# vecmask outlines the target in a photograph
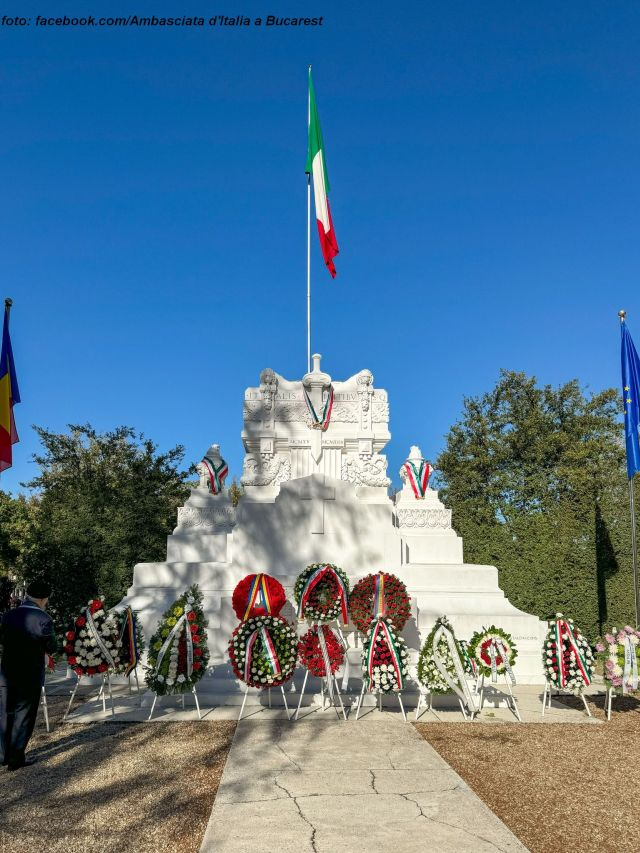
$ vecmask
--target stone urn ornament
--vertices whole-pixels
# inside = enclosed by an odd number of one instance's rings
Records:
[[[195,468],[200,477],[199,488],[206,489],[212,494],[215,495],[222,493],[224,486],[224,481],[228,474],[228,467],[226,462],[222,457],[220,453],[220,445],[216,444],[212,444],[202,460]]]
[[[420,500],[424,499],[428,488],[428,484],[433,468],[429,462],[425,460],[419,447],[414,445],[410,449],[409,456],[403,464],[400,470],[399,474],[405,488],[409,487],[415,499]]]

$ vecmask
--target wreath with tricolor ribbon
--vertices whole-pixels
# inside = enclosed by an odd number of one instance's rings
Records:
[[[122,643],[120,650],[120,665],[115,671],[128,677],[139,663],[145,647],[143,632],[135,611],[128,606],[122,611],[116,611],[116,617],[119,623],[119,637]]]
[[[301,637],[298,643],[298,656],[300,664],[306,668],[311,675],[322,678],[327,677],[327,667],[330,674],[334,674],[344,663],[345,651],[341,641],[332,629],[327,625],[314,625]]]
[[[235,588],[232,597],[232,606],[239,620],[243,621],[253,616],[268,615],[278,616],[286,601],[286,593],[281,583],[275,578],[263,573],[248,575],[239,582]]]
[[[627,624],[621,631],[613,628],[596,645],[596,651],[599,659],[602,664],[605,683],[618,694],[627,694],[637,692],[640,686],[639,680],[640,660],[640,632]]]
[[[469,643],[468,652],[471,659],[477,666],[480,674],[491,677],[492,682],[497,681],[497,676],[506,672],[514,685],[515,683],[515,676],[512,668],[517,657],[517,649],[510,634],[493,625],[486,629],[474,633]]]
[[[76,618],[65,634],[64,650],[68,664],[79,677],[118,672],[122,669],[122,648],[123,642],[120,635],[120,628],[117,616],[114,611],[106,611],[103,597],[97,597],[90,600],[87,605]]]
[[[384,617],[380,617],[371,622],[363,644],[362,657],[362,667],[364,683],[368,691],[385,693],[403,690],[408,673],[408,650],[405,642],[390,620]]]
[[[178,598],[164,614],[156,632],[150,640],[146,672],[146,680],[148,687],[158,695],[179,694],[190,691],[205,673],[209,658],[206,629],[207,622],[202,609],[202,595],[198,585],[194,584]]]
[[[364,577],[357,583],[351,593],[349,601],[349,610],[353,622],[363,634],[368,630],[372,620],[383,616],[391,621],[398,631],[402,631],[411,613],[410,597],[404,583],[394,575],[386,572],[379,572]]]
[[[594,660],[591,647],[571,619],[565,619],[562,613],[557,613],[554,620],[550,620],[543,651],[543,662],[546,680],[554,687],[578,693],[591,683]]]
[[[312,623],[327,622],[342,618],[344,625],[348,620],[349,583],[346,573],[336,565],[325,563],[315,563],[309,565],[297,577],[294,588],[294,596],[297,607],[297,614],[299,619],[306,619]]]
[[[261,688],[277,687],[286,683],[293,675],[296,665],[298,636],[295,631],[282,617],[265,615],[250,618],[240,623],[233,633],[228,646],[229,659],[235,675],[249,686]]]

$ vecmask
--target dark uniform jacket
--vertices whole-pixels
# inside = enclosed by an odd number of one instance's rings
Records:
[[[52,618],[35,603],[27,599],[18,607],[6,612],[2,618],[1,639],[3,649],[0,671],[5,677],[8,683],[15,687],[40,685],[44,684],[45,664],[45,653],[52,654],[57,650]]]

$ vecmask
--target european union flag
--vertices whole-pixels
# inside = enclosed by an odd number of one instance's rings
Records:
[[[625,417],[625,433],[628,476],[630,480],[640,468],[640,360],[624,320],[621,325],[622,338],[621,357],[623,394]]]

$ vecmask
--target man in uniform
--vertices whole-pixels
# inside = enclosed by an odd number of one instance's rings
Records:
[[[52,619],[45,611],[51,592],[50,586],[45,581],[34,581],[27,587],[27,597],[20,606],[6,612],[2,619],[1,632],[3,652],[0,667],[0,757],[9,770],[13,771],[33,762],[25,761],[25,750],[34,728],[44,680],[46,654],[52,654],[56,648]]]

